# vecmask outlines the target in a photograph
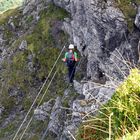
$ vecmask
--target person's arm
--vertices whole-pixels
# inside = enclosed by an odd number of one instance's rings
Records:
[[[74,52],[74,56],[76,63],[78,60],[78,56],[76,52]]]
[[[65,57],[61,60],[65,62],[66,62],[67,57],[67,53],[65,53]]]

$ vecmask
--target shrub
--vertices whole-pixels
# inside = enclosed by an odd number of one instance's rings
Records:
[[[140,114],[140,71],[137,69],[133,69],[128,77],[124,82],[117,90],[112,98],[107,104],[102,106],[98,115],[91,118],[88,118],[85,122],[81,127],[79,131],[78,138],[79,140],[81,139],[88,140],[92,139],[101,140],[107,139],[109,136],[109,118],[111,118],[111,134],[113,139],[117,139],[118,138],[123,137],[128,134],[133,136],[133,133],[139,129],[140,125],[140,118],[139,120]],[[112,112],[114,114],[111,116]]]

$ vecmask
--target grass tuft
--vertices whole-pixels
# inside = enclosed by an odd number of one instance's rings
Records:
[[[130,137],[134,139],[135,135],[133,134],[137,134],[137,138],[140,138],[140,136],[137,132],[139,131],[140,123],[140,118],[139,120],[140,114],[140,83],[140,71],[137,69],[133,69],[128,77],[124,82],[117,90],[110,101],[105,105],[102,106],[99,112],[100,113],[93,117],[90,116],[87,120],[85,120],[79,131],[77,138],[79,140],[83,139],[84,140],[91,140],[89,139],[95,140],[93,139],[99,140],[108,139],[109,137],[109,127],[111,130],[111,135],[112,139],[118,139],[124,137]],[[109,117],[111,120],[111,125],[109,125]],[[114,114],[111,116],[112,112]]]
[[[133,31],[134,27],[134,22],[137,10],[136,8],[137,7],[135,6],[140,4],[140,0],[115,0],[117,5],[117,7],[119,7],[123,13],[125,17],[128,24],[128,27],[129,31]]]

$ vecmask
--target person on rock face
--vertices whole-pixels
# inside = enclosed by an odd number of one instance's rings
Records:
[[[65,57],[62,59],[65,63],[66,62],[68,69],[68,71],[69,81],[71,85],[73,82],[75,71],[76,66],[76,62],[78,62],[78,57],[76,52],[74,52],[74,46],[75,45],[71,44],[69,46],[69,51],[65,53]]]

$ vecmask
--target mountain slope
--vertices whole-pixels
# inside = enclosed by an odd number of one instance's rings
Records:
[[[138,42],[140,37],[140,33],[138,27],[134,26],[129,29],[128,22],[130,15],[126,17],[126,13],[130,12],[129,7],[130,1],[126,3],[127,10],[119,5],[115,1],[109,0],[106,1],[96,0],[26,0],[22,7],[10,10],[7,11],[0,16],[0,47],[0,102],[0,140],[11,139],[15,136],[18,140],[24,132],[23,139],[28,140],[39,140],[43,137],[46,139],[56,140],[73,139],[76,135],[78,129],[83,120],[89,118],[86,116],[90,115],[95,116],[102,105],[107,103],[112,98],[118,99],[117,93],[113,96],[116,90],[122,83],[130,73],[130,69],[135,67],[139,59],[138,48]],[[70,43],[72,43],[77,47],[79,55],[81,57],[76,70],[75,78],[73,87],[69,87],[66,73],[67,71],[66,67],[61,60]],[[26,121],[17,135],[16,133],[33,102],[36,98],[40,89],[51,70],[64,44],[66,47],[57,64],[54,68],[49,78],[36,102],[29,113]],[[56,71],[57,72],[50,86],[48,85]],[[121,110],[116,110],[119,116],[123,116]],[[30,116],[32,118],[28,128],[26,127],[30,119]],[[108,121],[105,117],[105,123],[108,124]],[[125,3],[127,1],[120,1],[117,2]],[[114,117],[114,124],[119,122],[117,122]],[[110,106],[115,105],[111,101]],[[137,19],[139,19],[139,12],[137,15]],[[117,135],[112,128],[114,135]],[[139,25],[139,20],[137,20],[137,25]],[[103,137],[107,138],[107,133]],[[133,18],[130,25],[134,22]],[[130,83],[129,87],[133,89]],[[135,11],[136,9],[131,8]]]
[[[20,123],[31,105],[39,90],[39,88],[43,83],[46,77],[50,73],[51,69],[59,54],[62,47],[67,40],[67,35],[63,32],[61,28],[63,19],[68,16],[66,11],[52,4],[50,4],[47,9],[42,10],[39,14],[40,18],[37,24],[33,24],[34,20],[35,19],[26,17],[26,21],[21,28],[22,17],[22,13],[17,9],[5,12],[3,16],[1,21],[2,33],[3,37],[2,43],[4,47],[2,49],[1,60],[1,78],[3,79],[0,83],[1,89],[0,96],[1,94],[0,104],[3,109],[1,117],[1,121],[0,125],[1,129],[0,135],[0,139],[8,138],[11,139],[19,126],[19,121]],[[66,85],[64,83],[62,87],[62,83],[64,82],[63,74],[65,74],[65,68],[62,62],[59,60],[53,72],[58,69],[57,73],[51,87],[50,87],[48,92],[44,99],[46,101],[52,98],[54,99],[63,93]],[[23,28],[28,24],[28,32]],[[42,95],[47,87],[46,84],[41,95]],[[29,24],[34,25],[30,28]],[[40,127],[41,130],[43,131],[45,129]],[[36,104],[41,100],[39,98]],[[10,16],[11,21],[8,20]],[[57,33],[53,32],[57,30]],[[56,88],[55,92],[53,88]],[[35,128],[34,131],[38,131]],[[21,32],[21,30],[24,31],[26,32]],[[8,123],[5,122],[8,120]]]

